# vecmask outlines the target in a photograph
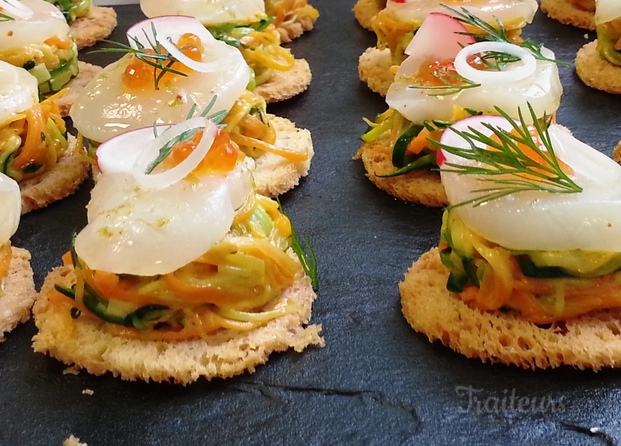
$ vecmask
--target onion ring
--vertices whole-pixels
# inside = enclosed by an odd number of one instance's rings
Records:
[[[456,70],[459,75],[471,81],[478,83],[509,83],[518,81],[532,75],[536,70],[536,60],[531,52],[519,46],[504,42],[480,42],[464,47],[455,58],[454,65]],[[523,64],[522,66],[505,71],[487,71],[479,70],[473,67],[468,63],[467,58],[472,55],[486,52],[500,52],[509,54],[520,58]]]

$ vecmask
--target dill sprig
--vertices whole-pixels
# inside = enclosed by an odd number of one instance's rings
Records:
[[[461,175],[476,175],[483,182],[491,186],[472,191],[478,195],[470,200],[451,205],[449,209],[471,204],[477,206],[508,195],[528,191],[544,191],[552,193],[577,193],[583,190],[562,169],[554,151],[548,131],[549,121],[545,116],[541,123],[529,103],[529,109],[535,130],[543,146],[543,150],[531,134],[521,111],[518,110],[519,122],[515,121],[501,109],[496,108],[499,114],[511,123],[512,130],[508,131],[486,123],[482,125],[493,133],[489,136],[480,131],[470,127],[465,132],[450,128],[446,131],[452,131],[465,140],[469,148],[450,146],[437,141],[431,141],[447,152],[479,163],[479,166],[468,166],[446,162],[440,171],[455,173]],[[527,147],[539,156],[541,160],[533,160],[521,147]]]
[[[152,30],[152,36],[150,36],[143,30],[144,34],[149,46],[149,48],[141,43],[137,37],[133,36],[128,36],[135,44],[137,48],[118,42],[104,39],[103,42],[116,46],[115,48],[107,48],[91,51],[88,53],[115,53],[132,54],[141,61],[153,67],[154,89],[159,90],[159,83],[166,73],[170,73],[186,77],[187,73],[174,69],[173,65],[180,61],[165,50],[158,39],[156,27],[152,22],[151,26]]]
[[[12,21],[16,20],[14,18],[10,16],[0,12],[0,21]]]
[[[149,174],[171,154],[175,145],[190,140],[199,129],[199,127],[187,130],[171,140],[159,149],[158,157],[147,167],[145,173]],[[202,117],[206,117],[220,127],[226,127],[220,124],[228,113],[224,110],[219,111],[207,116],[217,101],[217,95],[215,95],[206,106],[199,116]],[[190,109],[186,119],[191,119],[195,113],[197,106],[195,102]],[[157,122],[153,122],[153,129],[154,137],[158,138]]]
[[[433,73],[434,77],[440,81],[443,85],[429,85],[413,84],[408,86],[408,88],[429,90],[438,92],[427,94],[430,96],[445,96],[452,95],[464,90],[478,87],[481,85],[455,73],[444,70],[439,70]]]
[[[456,9],[446,5],[442,5],[451,12],[451,14],[455,19],[464,24],[475,28],[481,32],[465,32],[460,34],[471,36],[478,42],[486,41],[493,42],[505,42],[519,46],[530,51],[536,59],[548,61],[564,65],[570,65],[564,62],[549,58],[543,55],[542,51],[543,45],[527,39],[520,43],[513,42],[507,35],[505,28],[501,21],[495,17],[496,26],[487,22],[468,11],[468,9],[464,7]]]
[[[312,285],[315,290],[318,289],[319,284],[318,277],[316,256],[312,247],[305,237],[304,240],[305,248],[302,246],[292,223],[291,224],[291,236],[292,240],[291,247],[298,258],[306,275],[310,278]],[[276,199],[281,213],[289,218],[285,212],[279,199]]]

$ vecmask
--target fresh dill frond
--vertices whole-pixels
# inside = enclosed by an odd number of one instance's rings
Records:
[[[118,42],[105,39],[101,41],[116,47],[112,48],[106,48],[90,51],[89,54],[94,53],[112,53],[133,54],[136,58],[152,67],[153,67],[153,76],[155,89],[159,90],[159,84],[165,74],[170,73],[186,77],[187,73],[174,69],[173,65],[180,61],[165,50],[158,39],[157,35],[157,31],[154,24],[151,24],[152,28],[152,36],[150,36],[144,31],[145,38],[150,48],[148,48],[140,42],[138,38],[134,36],[128,36],[135,44],[137,48]]]
[[[0,21],[12,21],[16,20],[14,18],[10,16],[0,12]]]
[[[149,174],[161,163],[170,156],[174,147],[178,144],[188,141],[196,134],[200,127],[195,127],[197,128],[188,129],[169,141],[163,146],[159,149],[159,153],[157,158],[149,165],[145,171],[145,174]]]
[[[313,287],[316,291],[319,285],[317,267],[317,261],[316,256],[312,247],[306,238],[304,238],[305,247],[302,246],[292,223],[291,224],[291,236],[292,240],[291,247],[297,256],[306,275],[310,278]],[[276,199],[281,213],[289,218],[285,212],[279,199]]]
[[[511,123],[512,130],[508,131],[494,126],[488,123],[482,125],[491,132],[489,136],[480,131],[470,127],[467,131],[461,131],[450,128],[446,131],[453,131],[467,143],[468,148],[451,146],[433,140],[442,150],[469,160],[476,161],[479,166],[470,166],[446,162],[439,170],[460,175],[477,175],[482,182],[490,185],[473,191],[477,196],[470,200],[450,205],[449,209],[471,204],[477,206],[508,195],[526,191],[545,191],[551,193],[577,193],[583,190],[563,170],[555,154],[548,131],[549,121],[545,116],[541,123],[529,103],[529,109],[535,131],[544,148],[541,148],[529,130],[521,110],[518,111],[519,122],[517,122],[501,109],[496,108],[499,114]],[[523,151],[523,146],[535,152],[540,159],[534,159]]]
[[[495,21],[495,25],[489,23],[468,11],[468,9],[464,7],[457,9],[451,7],[447,5],[442,5],[448,10],[455,19],[464,24],[479,30],[479,32],[465,32],[460,34],[471,36],[478,42],[486,41],[493,42],[505,42],[519,46],[530,51],[536,59],[552,62],[556,63],[560,65],[568,66],[568,63],[544,56],[542,52],[543,45],[527,39],[519,43],[514,42],[508,37],[504,26],[498,18],[494,17]]]
[[[455,73],[444,70],[439,70],[432,75],[443,84],[441,85],[431,85],[413,84],[408,86],[408,88],[436,91],[436,93],[429,93],[429,96],[446,96],[455,94],[467,89],[475,88],[481,85]]]

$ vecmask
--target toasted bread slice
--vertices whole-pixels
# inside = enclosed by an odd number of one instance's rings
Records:
[[[88,175],[90,163],[85,156],[77,151],[76,144],[76,140],[73,136],[69,136],[69,146],[63,155],[59,157],[58,162],[51,168],[45,171],[41,175],[19,182],[20,186],[22,199],[22,214],[44,207],[69,195],[75,192]]]
[[[95,65],[90,64],[85,62],[79,61],[78,65],[79,67],[79,72],[77,76],[70,80],[66,87],[69,91],[55,101],[60,106],[61,115],[64,117],[68,116],[69,111],[74,101],[88,83],[101,72],[103,68]]]
[[[254,92],[258,94],[265,99],[267,103],[280,102],[291,98],[305,91],[308,87],[312,79],[312,74],[308,62],[304,59],[296,59],[293,68],[288,71],[276,71],[272,78],[267,82],[260,85],[255,88]]]
[[[34,318],[39,331],[33,339],[33,347],[36,352],[47,353],[61,361],[85,369],[92,374],[99,375],[109,372],[126,380],[169,381],[185,385],[203,377],[207,379],[232,377],[246,371],[253,373],[258,365],[265,363],[272,352],[288,350],[292,348],[299,353],[310,345],[324,346],[324,341],[319,334],[322,326],[316,325],[305,326],[311,317],[311,306],[316,296],[307,277],[300,275],[294,284],[283,293],[299,307],[299,312],[274,319],[266,325],[249,331],[223,330],[202,339],[174,342],[142,340],[115,336],[105,331],[105,322],[86,318],[72,319],[68,306],[55,304],[49,300],[55,284],[68,287],[74,283],[75,277],[71,266],[57,267],[46,278],[39,298],[33,309]]]
[[[117,15],[114,9],[110,7],[92,6],[87,15],[76,19],[70,26],[70,31],[78,48],[81,49],[94,45],[99,41],[108,37],[117,25]]]
[[[34,285],[33,272],[30,265],[30,253],[24,249],[12,247],[12,257],[8,273],[6,277],[0,281],[2,288],[0,288],[0,342],[5,341],[5,335],[13,329],[20,323],[27,321],[30,317],[30,310],[37,296]]]
[[[578,7],[568,0],[540,0],[540,6],[542,11],[551,18],[556,20],[564,24],[570,25],[589,30],[594,30],[595,28],[594,14],[595,6],[595,0],[593,0],[592,10],[586,10]]]
[[[469,307],[457,296],[445,289],[449,273],[441,262],[438,249],[434,248],[420,257],[406,273],[404,281],[399,284],[403,314],[414,329],[426,335],[432,342],[438,340],[452,349],[470,358],[478,358],[484,361],[518,366],[531,369],[556,367],[567,365],[582,369],[598,370],[604,367],[621,367],[621,310],[600,311],[544,327],[522,320],[516,315],[499,312],[485,312]]]
[[[386,4],[386,0],[357,0],[357,2],[353,8],[354,14],[357,20],[362,27],[368,30],[372,31],[372,18],[378,13],[385,8]]]
[[[378,187],[391,195],[404,201],[420,203],[427,206],[440,207],[448,205],[448,199],[438,173],[427,170],[423,170],[393,177],[381,177],[397,170],[392,163],[392,151],[389,134],[385,133],[373,142],[363,143],[355,158],[361,158],[363,162],[368,178]]]
[[[358,69],[360,79],[367,84],[371,90],[385,97],[394,79],[394,74],[390,71],[392,64],[391,54],[388,48],[381,50],[374,47],[370,47],[360,56]]]
[[[597,50],[597,42],[594,41],[584,45],[578,52],[575,60],[576,72],[582,81],[587,85],[593,88],[614,94],[621,94],[621,67],[613,64],[602,58]]]
[[[277,196],[289,190],[298,185],[301,178],[307,175],[314,152],[311,135],[308,130],[298,128],[289,119],[269,115],[270,122],[274,126],[277,136],[276,146],[298,152],[308,154],[307,160],[295,163],[275,154],[265,153],[255,159],[256,167],[253,173],[257,193],[271,197]]]

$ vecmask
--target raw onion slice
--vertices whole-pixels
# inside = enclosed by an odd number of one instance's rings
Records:
[[[135,49],[139,49],[136,41],[148,48],[156,41],[160,44],[174,57],[180,62],[195,71],[204,73],[217,71],[220,65],[218,47],[214,44],[218,42],[204,26],[196,18],[184,16],[164,16],[141,21],[129,28],[127,34],[130,46]],[[185,33],[191,33],[197,35],[200,39],[210,56],[211,62],[198,62],[186,56],[173,44]],[[154,37],[154,29],[156,34]]]
[[[7,15],[15,19],[27,19],[33,16],[34,12],[29,8],[21,2],[16,0],[0,0],[0,6],[1,10],[7,13]]]
[[[504,42],[480,42],[468,46],[462,49],[455,58],[454,65],[458,74],[463,77],[477,83],[512,83],[527,78],[536,72],[536,60],[531,52],[518,46]],[[500,71],[487,71],[479,70],[471,66],[467,60],[469,56],[488,52],[500,52],[509,54],[520,58],[522,65],[511,64],[509,69]]]
[[[214,123],[206,118],[196,117],[171,127],[152,141],[138,157],[133,164],[132,173],[137,183],[142,187],[152,189],[163,189],[182,180],[196,168],[210,150],[216,135],[217,127]],[[188,130],[204,128],[204,132],[195,149],[180,163],[176,166],[163,172],[154,174],[147,174],[146,170],[158,157],[160,148]]]

